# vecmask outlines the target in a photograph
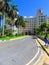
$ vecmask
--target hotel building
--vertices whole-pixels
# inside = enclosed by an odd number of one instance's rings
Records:
[[[28,21],[27,22],[25,30],[25,32],[31,32],[31,34],[34,33],[35,29],[39,27],[42,23],[47,22],[49,22],[49,17],[42,12],[42,9],[38,9],[37,13],[35,17],[24,17],[24,20]]]

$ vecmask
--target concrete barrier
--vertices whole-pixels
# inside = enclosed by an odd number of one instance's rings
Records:
[[[38,38],[37,39],[37,40],[41,46],[48,55],[49,57],[49,49],[43,45],[45,45],[45,42]]]

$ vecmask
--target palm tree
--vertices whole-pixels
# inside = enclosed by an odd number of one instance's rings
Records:
[[[18,15],[17,16],[18,8],[17,9],[18,5],[17,4],[13,5],[12,3],[11,7],[13,11],[13,16],[15,19]]]
[[[0,11],[2,11],[4,15],[3,14],[4,18],[4,22],[5,22],[5,18],[7,12],[8,13],[10,7],[9,6],[8,2],[12,1],[10,0],[4,0],[0,1],[0,3],[2,7],[0,7]],[[3,29],[2,33],[4,36],[4,26],[3,24]]]
[[[18,8],[17,10],[18,5],[17,4],[13,5],[13,3],[11,6],[10,15],[12,19],[12,27],[14,32],[15,21],[14,23],[15,18],[17,18],[18,14],[17,16]]]
[[[0,35],[2,35],[2,28],[0,28]]]
[[[11,6],[13,10],[19,11],[18,10],[17,8],[19,6],[17,4],[13,5],[13,3]]]
[[[9,9],[9,4],[7,3],[12,0],[2,0],[0,1],[0,5],[2,5],[0,6],[0,11],[5,11]],[[1,6],[3,6],[1,7]]]
[[[17,5],[11,5],[11,7],[8,12],[8,16],[12,18],[13,21],[15,18],[17,18],[18,15],[17,14],[18,9],[17,11]],[[12,23],[13,25],[14,20]]]
[[[18,18],[16,22],[15,23],[16,27],[18,27],[18,30],[20,26],[21,27],[23,28],[23,32],[24,32],[24,28],[27,21],[24,21],[23,17],[22,16],[18,16]],[[19,32],[19,30],[17,31]]]
[[[10,19],[9,18],[5,18],[7,16],[7,17],[10,17],[12,20],[14,20],[14,18],[17,18],[19,16],[17,15],[18,9],[17,8],[18,5],[17,4],[16,5],[12,5],[10,9],[10,5],[9,5],[9,2],[11,2],[12,0],[0,0],[0,5],[2,5],[0,6],[0,11],[2,11],[0,12],[0,15],[2,15],[2,13],[3,13],[4,16],[4,21],[5,21],[5,19],[6,19],[6,22],[10,23],[11,24],[9,21]],[[4,26],[3,26],[3,31],[2,34],[4,35]],[[1,7],[1,6],[3,6]],[[1,12],[3,12],[1,13]],[[9,20],[8,19],[9,19]],[[8,21],[7,20],[8,20]],[[12,24],[13,25],[13,24]]]

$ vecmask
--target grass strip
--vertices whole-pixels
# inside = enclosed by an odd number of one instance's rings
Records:
[[[21,36],[7,36],[4,38],[0,38],[0,40],[4,40],[2,41],[7,40],[18,38],[21,38],[27,36],[25,35]]]

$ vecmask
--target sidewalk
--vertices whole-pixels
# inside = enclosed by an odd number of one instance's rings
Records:
[[[49,48],[46,48],[44,45],[45,44],[45,42],[38,38],[37,38],[37,40],[46,53],[42,53],[43,54],[42,56],[41,59],[43,59],[37,65],[41,65],[41,62],[44,62],[44,64],[43,65],[49,65]],[[47,54],[46,54],[47,53]],[[45,55],[44,55],[45,54]]]
[[[37,39],[37,40],[42,47],[48,55],[49,57],[49,47],[44,46],[45,44],[45,42],[38,38]]]
[[[47,54],[42,52],[41,58],[40,59],[38,63],[36,64],[39,65],[49,65],[49,58]]]

